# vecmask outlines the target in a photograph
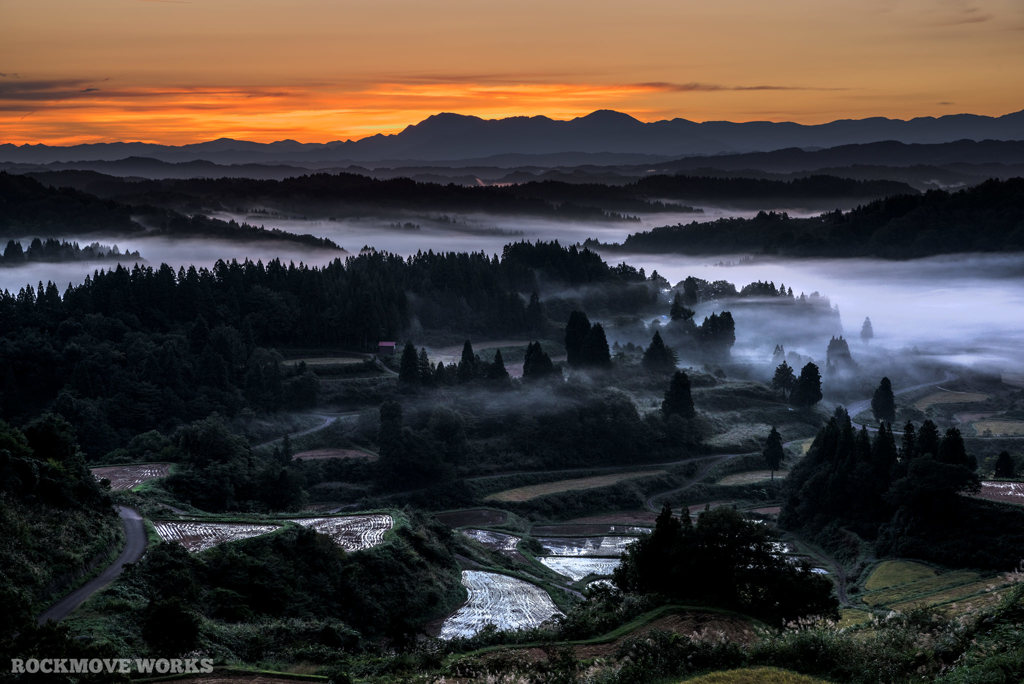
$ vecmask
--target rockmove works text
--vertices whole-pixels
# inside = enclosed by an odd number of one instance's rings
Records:
[[[133,673],[144,674],[207,674],[213,672],[213,659],[183,659],[179,658],[165,659],[101,659],[35,658],[27,659],[13,658],[11,662],[11,673],[18,674],[90,674],[112,673],[129,674]]]

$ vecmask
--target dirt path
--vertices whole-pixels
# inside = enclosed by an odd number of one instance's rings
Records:
[[[692,458],[672,464],[661,464],[665,465],[677,465],[702,461],[706,462],[694,475],[689,478],[687,483],[679,487],[669,490],[655,493],[645,499],[645,505],[648,510],[659,513],[660,509],[657,500],[661,498],[681,493],[700,483],[715,466],[727,460],[745,456],[749,456],[757,452],[747,452],[745,453],[723,454],[716,454]],[[806,439],[805,438],[783,442],[783,448],[788,449]]]
[[[325,429],[342,419],[354,418],[360,415],[361,411],[352,411],[336,414],[326,414],[316,413],[308,414],[320,418],[321,422],[313,427],[286,435],[293,440]],[[284,436],[268,440],[253,446],[254,449],[270,447],[283,442]]]
[[[511,476],[532,475],[549,475],[554,479],[570,477],[575,473],[580,477],[589,476],[581,473],[595,474],[644,469],[656,469],[683,465],[710,459],[721,459],[726,455],[712,454],[665,462],[632,464],[628,465],[593,467],[580,467],[550,470],[515,471],[469,477],[466,481],[483,481]]]
[[[374,356],[374,362],[377,368],[395,377],[398,377],[399,373],[393,370],[383,363],[380,357]]]
[[[841,606],[850,606],[847,589],[848,577],[845,567],[832,555],[820,547],[804,538],[791,533],[784,536],[784,540],[788,538],[801,553],[806,553],[813,561],[830,569],[830,576],[836,588],[837,596]]]
[[[121,574],[125,564],[136,562],[142,555],[148,543],[141,515],[136,510],[122,506],[116,507],[123,524],[126,544],[118,558],[99,575],[52,606],[38,617],[38,624],[42,625],[49,621],[58,622],[69,614],[96,592],[105,587]]]
[[[690,459],[686,462],[704,461],[702,467],[688,479],[687,483],[676,488],[655,493],[647,497],[645,501],[645,506],[649,511],[657,512],[661,510],[658,500],[667,497],[680,494],[703,480],[713,467],[726,460],[738,457],[745,454],[716,454],[714,455]]]

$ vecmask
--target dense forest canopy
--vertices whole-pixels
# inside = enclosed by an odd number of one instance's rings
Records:
[[[1002,181],[992,180],[958,192],[930,191],[922,195],[900,195],[874,201],[847,212],[835,211],[812,218],[792,218],[785,213],[761,212],[752,219],[728,218],[711,222],[659,227],[646,232],[632,234],[620,245],[602,245],[588,241],[589,246],[633,252],[650,253],[727,254],[740,252],[808,257],[812,256],[831,257],[873,256],[891,259],[906,259],[946,253],[1011,251],[1024,250],[1024,177]]]
[[[909,422],[903,428],[898,447],[896,433],[885,423],[872,437],[864,427],[857,431],[841,406],[816,437],[805,458],[795,465],[787,480],[787,497],[780,516],[780,526],[808,533],[839,552],[850,552],[843,548],[845,530],[873,543],[879,556],[887,555],[913,557],[951,565],[1009,570],[1017,566],[1024,543],[1024,513],[1019,509],[961,496],[978,490],[977,460],[967,452],[962,435],[955,426],[941,434],[934,422],[926,419],[919,427]]]
[[[274,240],[295,242],[310,247],[338,250],[338,246],[331,240],[306,234],[298,235],[277,229],[270,229],[220,220],[197,214],[190,215],[144,203],[128,204],[100,198],[88,193],[68,187],[52,188],[30,177],[0,172],[0,237],[22,238],[28,235],[55,237],[89,235],[200,237],[256,241]]]
[[[6,361],[0,399],[4,417],[27,417],[57,401],[62,413],[74,421],[90,450],[114,448],[119,440],[153,427],[168,428],[183,420],[201,419],[214,410],[231,415],[247,405],[268,410],[308,405],[315,400],[315,381],[307,372],[284,368],[274,348],[315,346],[374,351],[379,340],[394,339],[414,322],[427,329],[494,334],[530,334],[543,325],[543,306],[529,295],[538,291],[538,278],[562,284],[612,284],[635,289],[642,301],[649,301],[653,285],[631,266],[609,266],[593,252],[551,243],[509,244],[501,259],[481,254],[423,252],[407,259],[374,251],[318,268],[279,262],[217,262],[212,269],[141,266],[100,271],[62,294],[53,283],[0,294],[0,353]]]
[[[817,205],[833,201],[842,203],[916,192],[908,184],[891,181],[866,181],[819,175],[790,180],[657,175],[626,183],[573,182],[544,180],[488,185],[421,182],[405,178],[378,179],[351,173],[315,173],[277,180],[259,180],[251,178],[205,178],[146,180],[116,178],[92,172],[60,171],[27,174],[45,183],[71,187],[111,200],[132,204],[159,206],[189,213],[197,211],[270,211],[304,216],[337,217],[392,214],[407,211],[536,215],[555,219],[620,220],[639,213],[701,211],[669,200],[737,204],[804,201]]]

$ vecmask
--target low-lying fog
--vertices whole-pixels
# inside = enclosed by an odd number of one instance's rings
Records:
[[[607,242],[619,242],[631,233],[662,225],[712,220],[729,216],[751,216],[756,213],[709,207],[701,213],[659,213],[641,217],[641,221],[599,222],[554,221],[537,218],[477,215],[443,216],[438,213],[420,216],[408,215],[399,217],[354,219],[340,221],[272,218],[220,213],[213,217],[330,238],[351,253],[357,253],[364,245],[407,256],[421,250],[500,253],[504,244],[519,240],[559,240],[566,244],[581,242],[591,237]],[[257,241],[249,243],[220,240],[109,237],[91,234],[77,239],[81,243],[99,242],[105,245],[116,245],[123,251],[138,251],[149,264],[169,263],[176,268],[182,265],[210,266],[218,259],[271,259],[275,257],[310,264],[321,264],[347,254],[337,251],[305,248],[295,244]],[[96,269],[112,267],[114,261],[52,264],[34,263],[16,267],[0,267],[0,289],[16,291],[26,285],[53,280],[63,290],[69,282],[77,284]],[[394,226],[407,223],[420,227],[416,230]],[[35,235],[21,237],[22,244],[28,244]],[[72,236],[61,236],[64,240],[73,241]]]
[[[839,308],[845,336],[858,343],[863,318],[871,316],[875,337],[871,346],[898,350],[914,348],[959,363],[991,362],[1003,368],[1020,369],[1024,336],[1024,255],[945,256],[906,262],[871,260],[774,260],[733,256],[707,257],[608,254],[605,258],[614,263],[625,261],[651,273],[654,269],[674,284],[690,275],[710,280],[726,280],[740,286],[759,279],[785,285],[797,294],[819,292]],[[619,242],[629,233],[659,225],[753,214],[710,208],[702,214],[645,215],[640,222],[580,222],[485,216],[407,218],[402,220],[419,225],[419,230],[389,227],[396,221],[379,219],[335,221],[260,219],[269,227],[329,237],[353,254],[365,245],[407,256],[419,250],[500,252],[503,245],[514,240],[558,239],[565,244],[580,242],[591,236],[605,242]],[[79,241],[116,244],[123,250],[138,250],[150,264],[211,266],[216,259],[271,259],[322,264],[345,253],[303,248],[285,243],[262,242],[246,243],[212,240],[173,240],[165,238],[116,239],[90,236]],[[61,290],[97,269],[112,267],[113,261],[31,265],[0,269],[0,288],[16,291],[27,283],[53,280]],[[736,319],[742,344],[759,324],[749,317]],[[761,340],[767,349],[772,340]]]

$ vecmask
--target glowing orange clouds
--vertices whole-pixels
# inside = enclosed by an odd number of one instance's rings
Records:
[[[69,143],[87,141],[143,140],[178,144],[226,136],[263,141],[285,138],[321,142],[395,131],[444,110],[495,119],[516,114],[570,118],[604,108],[618,109],[645,121],[681,117],[693,120],[787,120],[809,123],[869,116],[910,117],[962,112],[999,115],[1024,108],[1024,4],[1019,0],[721,0],[700,3],[675,0],[521,0],[503,3],[474,0],[161,0],[0,0],[0,142]]]
[[[86,81],[58,81],[51,83],[8,84],[0,89],[0,140],[13,143],[38,142],[63,145],[114,140],[129,140],[180,144],[225,137],[265,142],[287,138],[310,140],[356,139],[380,132],[395,132],[440,111],[455,111],[491,119],[522,114],[569,118],[626,102],[637,95],[660,90],[660,86],[569,84],[382,83],[344,93],[327,87],[195,88],[121,88],[107,82],[89,86]]]

